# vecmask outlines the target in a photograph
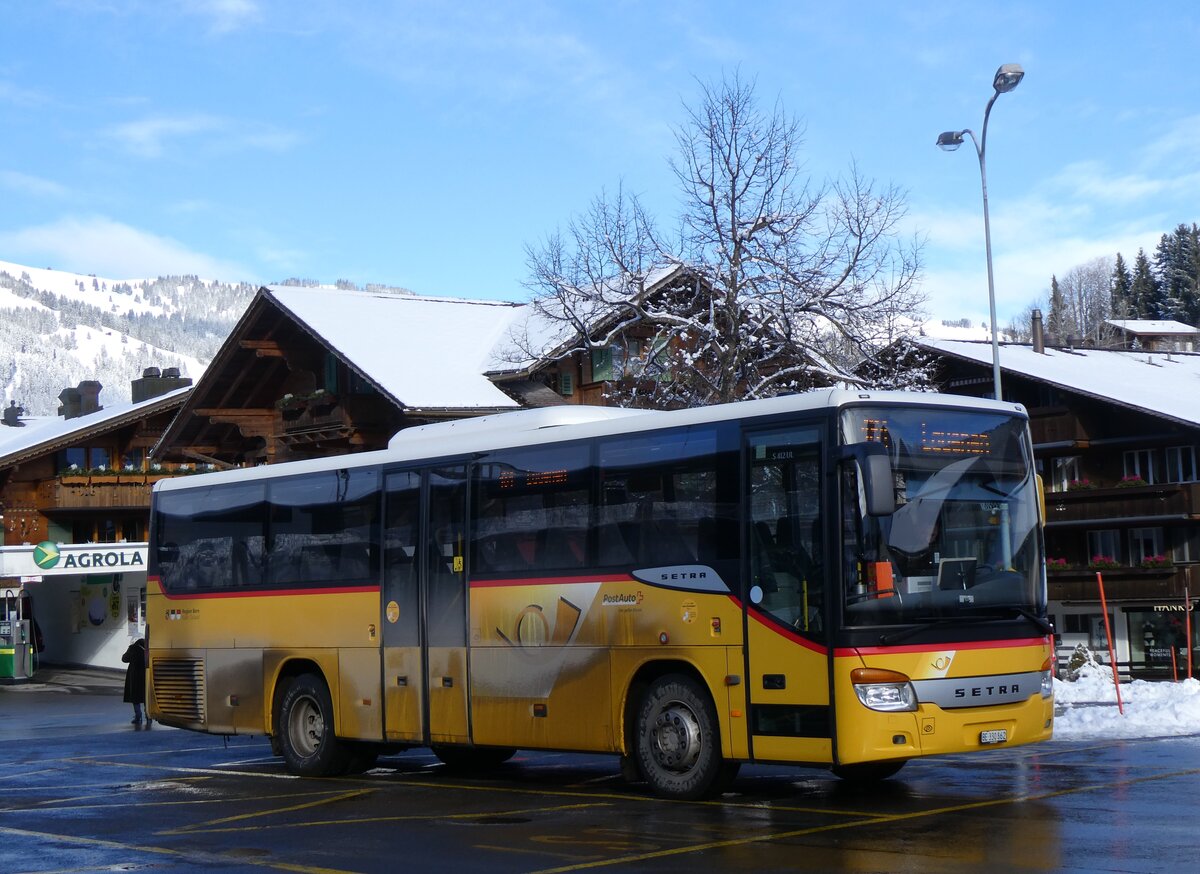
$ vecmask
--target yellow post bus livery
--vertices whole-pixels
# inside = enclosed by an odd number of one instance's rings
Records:
[[[1026,413],[1020,406],[952,396],[830,391],[670,412],[574,407],[518,412],[403,430],[383,451],[163,480],[153,499],[148,598],[151,716],[167,725],[212,733],[266,735],[293,773],[318,776],[362,771],[382,753],[423,746],[457,767],[485,767],[507,760],[517,748],[617,753],[624,774],[671,798],[700,798],[722,791],[744,761],[822,766],[849,780],[883,780],[914,757],[1025,744],[1050,738],[1052,727],[1052,629],[1047,622],[1039,496]]]

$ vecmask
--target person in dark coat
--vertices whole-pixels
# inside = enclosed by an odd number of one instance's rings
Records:
[[[145,702],[146,688],[146,643],[144,638],[139,638],[130,645],[122,657],[122,661],[128,664],[125,679],[123,700],[133,705],[134,715],[131,723],[139,726],[143,720],[143,706]],[[149,726],[150,721],[148,717],[144,719]]]

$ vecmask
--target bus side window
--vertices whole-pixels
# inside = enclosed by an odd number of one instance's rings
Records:
[[[589,452],[585,446],[569,445],[500,451],[475,465],[471,557],[471,573],[528,575],[585,567],[591,515]]]

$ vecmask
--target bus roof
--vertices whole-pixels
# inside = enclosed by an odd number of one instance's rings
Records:
[[[230,481],[245,481],[310,472],[451,457],[497,449],[504,449],[692,425],[823,409],[877,404],[937,407],[999,412],[1027,416],[1023,405],[948,394],[832,389],[825,389],[806,393],[670,411],[639,410],[580,405],[517,411],[404,429],[390,439],[388,449],[230,470],[196,476],[164,478],[154,485],[157,492]]]

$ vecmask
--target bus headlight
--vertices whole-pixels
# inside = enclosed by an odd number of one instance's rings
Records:
[[[1052,672],[1048,670],[1044,670],[1041,675],[1041,696],[1045,699],[1053,698],[1053,676]]]
[[[892,712],[917,710],[917,695],[908,677],[901,673],[882,669],[858,668],[852,671],[851,678],[855,693],[862,704],[871,710]]]

